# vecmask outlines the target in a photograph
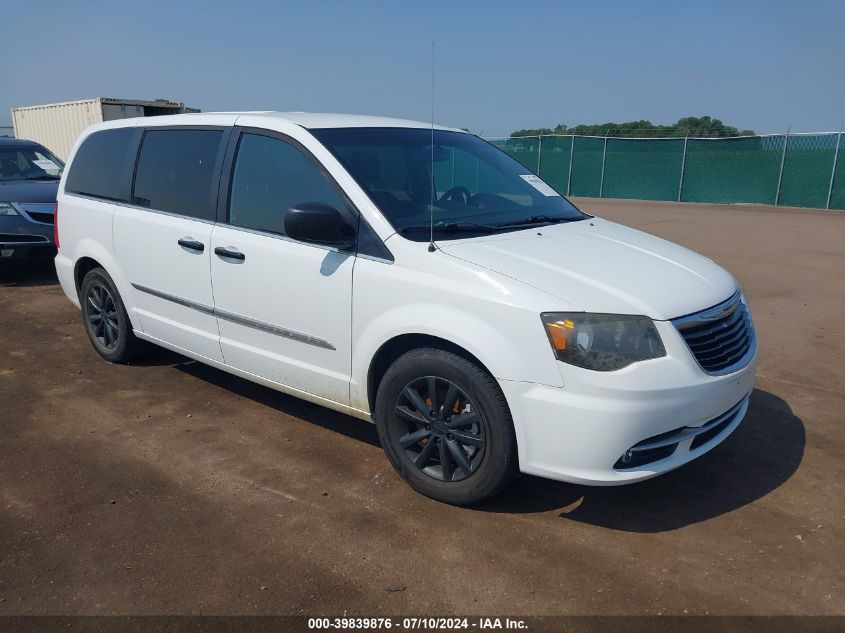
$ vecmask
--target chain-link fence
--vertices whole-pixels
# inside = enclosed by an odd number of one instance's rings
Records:
[[[633,138],[550,135],[488,139],[554,186],[560,192],[575,196],[720,203],[750,203],[845,210],[845,150],[841,133],[772,135],[729,138]]]

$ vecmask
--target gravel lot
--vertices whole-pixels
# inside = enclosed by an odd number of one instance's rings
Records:
[[[605,200],[580,200],[584,209],[689,246],[729,268],[743,284],[755,317],[761,348],[758,381],[747,419],[725,443],[700,460],[656,480],[621,488],[590,488],[524,477],[494,502],[471,510],[446,506],[419,496],[398,479],[383,456],[373,427],[159,350],[134,366],[110,366],[95,355],[84,334],[77,311],[65,299],[48,265],[0,268],[0,614],[504,614],[845,614],[845,482],[843,425],[845,387],[845,213]]]

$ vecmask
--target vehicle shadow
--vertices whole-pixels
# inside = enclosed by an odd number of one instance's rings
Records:
[[[53,285],[58,284],[54,263],[52,259],[45,259],[41,260],[33,260],[13,261],[0,263],[0,287],[27,287]]]
[[[171,366],[180,369],[183,365],[194,364],[200,364],[195,361],[181,354],[159,346],[150,344],[149,349],[145,349],[143,354],[139,357],[128,362],[128,365],[143,367],[148,367]]]
[[[801,464],[806,441],[804,425],[784,400],[766,391],[754,389],[747,415],[736,431],[721,444],[695,461],[665,475],[640,483],[616,487],[593,487],[562,483],[528,476],[522,477],[501,495],[476,509],[480,511],[511,513],[537,513],[561,509],[560,518],[621,531],[648,533],[670,531],[720,516],[764,497],[788,480]]]
[[[274,409],[284,414],[295,417],[315,425],[376,447],[381,447],[375,425],[336,411],[308,402],[195,361],[173,354],[183,361],[173,366],[178,370],[216,386]]]
[[[615,487],[592,487],[553,481],[526,475],[520,477],[505,491],[488,502],[472,507],[471,511],[517,514],[543,513],[557,511],[562,519],[628,532],[651,533],[670,531],[717,517],[761,499],[787,481],[798,468],[802,460],[806,441],[804,425],[784,400],[766,391],[754,389],[747,415],[736,431],[721,444],[695,461],[665,475],[640,483]],[[171,364],[175,369],[281,412],[376,447],[381,445],[374,425],[282,393],[170,352],[164,350],[150,359],[151,364]]]

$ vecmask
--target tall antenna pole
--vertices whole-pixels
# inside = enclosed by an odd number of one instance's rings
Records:
[[[779,205],[781,191],[782,179],[784,169],[785,159],[787,151],[791,126],[789,125],[784,138],[784,144],[781,159],[776,192],[776,196],[774,204],[775,206]]]
[[[428,252],[434,252],[435,248],[433,236],[434,210],[435,194],[434,163],[434,156],[435,152],[434,147],[435,113],[435,41],[432,39],[431,58],[431,153],[430,176],[431,180],[430,187],[430,242],[428,248]]]
[[[837,164],[839,156],[843,129],[845,129],[845,123],[844,121],[837,136],[836,148],[835,150],[833,163],[826,204],[825,209],[829,210],[833,189]]]

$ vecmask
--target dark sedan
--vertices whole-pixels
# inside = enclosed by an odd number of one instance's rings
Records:
[[[0,261],[30,257],[52,257],[55,253],[53,230],[55,204],[58,184],[65,164],[40,144],[25,140],[2,138],[0,142]]]

